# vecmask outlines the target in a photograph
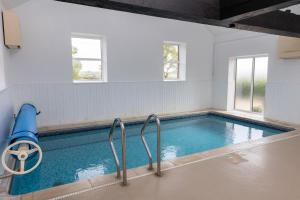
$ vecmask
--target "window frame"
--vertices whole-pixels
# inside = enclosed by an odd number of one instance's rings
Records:
[[[262,55],[243,56],[235,57],[234,62],[234,96],[233,109],[236,111],[244,112],[249,113],[253,113],[259,115],[263,115],[265,110],[265,109],[263,110],[263,112],[257,112],[253,111],[254,105],[253,107],[254,97],[254,90],[255,72],[255,60],[256,58],[260,58],[267,57],[269,62],[269,55],[265,54],[260,54]],[[236,104],[237,88],[237,63],[238,59],[252,59],[252,65],[251,82],[250,101],[250,111],[239,109],[236,108]],[[265,98],[264,99],[264,108],[265,108]],[[269,67],[269,63],[268,61],[268,66],[266,67]]]
[[[175,61],[164,62],[164,59],[163,62],[163,81],[167,81],[165,82],[171,81],[169,82],[176,81],[185,81],[186,79],[186,44],[181,42],[168,41],[164,41],[163,43],[163,47],[164,49],[164,45],[174,45],[178,46],[178,61],[173,62]],[[165,71],[165,64],[168,64],[166,63],[174,64],[174,63],[178,65],[177,76],[177,78],[173,79],[166,79],[164,75]]]
[[[106,40],[104,36],[100,35],[92,34],[76,33],[72,33],[71,36],[71,49],[73,48],[72,39],[74,38],[83,39],[87,39],[100,40],[100,48],[101,58],[82,58],[84,57],[78,58],[74,58],[73,55],[71,55],[72,59],[72,64],[73,62],[73,60],[84,61],[100,61],[101,65],[101,73],[100,75],[101,79],[97,80],[74,80],[72,77],[72,82],[75,83],[103,83],[107,82],[107,70],[106,51]],[[73,64],[72,65],[72,72],[73,70]]]

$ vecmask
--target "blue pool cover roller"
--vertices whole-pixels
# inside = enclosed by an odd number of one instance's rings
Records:
[[[35,106],[31,104],[23,104],[19,111],[17,116],[15,122],[12,132],[9,139],[9,144],[22,140],[31,141],[37,143],[38,143],[38,135],[36,118],[37,114],[37,110]]]

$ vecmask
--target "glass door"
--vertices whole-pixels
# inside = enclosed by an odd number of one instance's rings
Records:
[[[252,101],[252,79],[253,63],[253,59],[251,58],[238,58],[236,62],[236,78],[235,99],[235,108],[236,110],[249,111],[249,113],[252,109],[251,103]]]
[[[265,89],[266,85],[267,77],[268,57],[252,57],[248,58],[236,58],[236,68],[235,91],[235,101],[234,105],[236,110],[240,110],[242,111],[262,113],[264,111]]]
[[[260,113],[264,112],[265,93],[267,80],[268,64],[268,57],[258,57],[253,60],[255,60],[254,63],[255,65],[253,81],[253,110],[251,111]]]

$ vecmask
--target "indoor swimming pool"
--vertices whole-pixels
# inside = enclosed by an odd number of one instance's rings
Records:
[[[12,181],[10,193],[14,195],[22,194],[48,188],[115,172],[116,168],[113,155],[108,140],[109,127],[101,129],[69,133],[62,133],[58,135],[41,137],[40,140],[40,145],[43,151],[43,160],[40,166],[36,170],[29,174],[14,177]],[[182,156],[205,151],[233,144],[254,140],[273,135],[282,133],[286,131],[264,126],[228,118],[212,114],[201,115],[162,120],[161,123],[161,156],[162,160],[171,160]],[[141,140],[140,133],[143,123],[126,124],[127,142],[127,168],[134,168],[148,164],[148,158],[145,149]],[[146,138],[155,161],[156,143],[156,124],[150,123],[146,130]],[[120,159],[121,157],[121,144],[119,130],[115,134],[115,146]]]

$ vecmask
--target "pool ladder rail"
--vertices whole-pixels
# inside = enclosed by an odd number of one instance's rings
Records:
[[[126,157],[126,132],[124,124],[120,118],[116,118],[114,121],[112,126],[110,130],[109,137],[109,141],[111,148],[115,161],[117,169],[117,178],[121,178],[121,172],[119,159],[113,142],[113,135],[114,131],[118,124],[119,125],[120,125],[121,130],[121,134],[122,152],[122,161],[123,171],[122,169],[123,175],[123,185],[127,185],[127,176]]]
[[[149,165],[148,169],[151,170],[153,170],[153,160],[152,155],[146,140],[145,137],[145,130],[151,120],[155,120],[157,129],[157,170],[156,174],[157,176],[161,176],[162,175],[161,170],[161,143],[160,124],[160,120],[158,116],[154,114],[150,115],[149,115],[143,126],[141,130],[141,138],[147,153],[149,161]]]
[[[121,119],[117,117],[114,121],[109,133],[109,141],[110,145],[114,158],[117,170],[117,178],[121,178],[121,172],[120,163],[113,141],[113,134],[115,130],[115,128],[119,125],[121,129],[121,133],[122,153],[122,165],[123,167],[122,172],[123,172],[122,176],[123,180],[122,184],[126,186],[128,182],[127,179],[126,154],[126,133],[125,126]],[[146,140],[145,137],[145,130],[148,125],[151,121],[151,120],[155,120],[157,129],[157,170],[156,174],[157,176],[161,176],[162,175],[161,170],[161,147],[160,126],[160,120],[158,116],[154,114],[150,114],[152,115],[149,115],[143,126],[141,130],[141,138],[147,153],[149,161],[149,170],[153,170],[153,160],[152,155]]]

